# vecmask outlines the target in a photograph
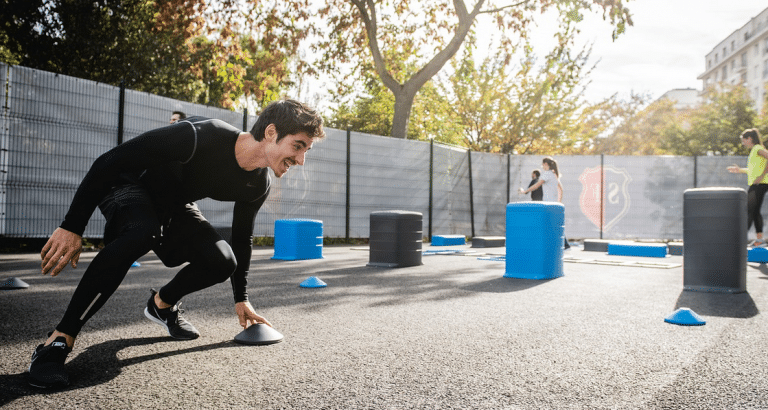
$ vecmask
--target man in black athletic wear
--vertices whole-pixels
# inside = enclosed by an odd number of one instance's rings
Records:
[[[152,249],[166,266],[173,267],[189,262],[171,281],[157,292],[153,288],[145,310],[146,317],[163,326],[171,337],[182,340],[196,339],[200,334],[180,313],[180,300],[183,296],[230,279],[239,323],[244,328],[257,323],[271,324],[256,313],[248,300],[246,285],[251,256],[254,218],[270,192],[270,168],[279,179],[293,165],[303,165],[306,153],[315,141],[324,137],[322,119],[315,111],[296,101],[285,100],[271,104],[261,114],[250,132],[242,132],[219,120],[195,117],[180,120],[168,126],[147,132],[110,150],[96,160],[78,188],[66,217],[41,251],[42,273],[57,276],[69,263],[75,269],[81,250],[82,232],[97,205],[107,220],[104,236],[105,246],[91,262],[74,293],[64,316],[46,341],[35,349],[29,371],[29,383],[38,387],[56,387],[69,384],[64,363],[82,326],[99,310],[118,287],[133,262]],[[193,202],[203,198],[234,202],[231,247],[214,229]]]

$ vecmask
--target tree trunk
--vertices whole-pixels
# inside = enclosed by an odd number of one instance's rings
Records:
[[[427,81],[437,74],[440,70],[460,48],[485,0],[478,0],[472,12],[468,13],[463,0],[454,0],[454,4],[459,23],[450,42],[431,59],[424,67],[402,84],[397,81],[387,69],[380,49],[377,35],[378,25],[376,18],[376,7],[374,1],[352,0],[352,2],[359,10],[365,26],[368,42],[368,46],[372,54],[375,69],[383,83],[395,95],[395,111],[393,119],[392,137],[407,139],[408,123],[415,95]]]
[[[392,124],[391,137],[407,139],[408,127],[411,112],[415,96],[415,92],[409,92],[404,90],[395,94],[394,114]]]

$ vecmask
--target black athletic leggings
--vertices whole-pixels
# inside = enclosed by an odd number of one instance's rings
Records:
[[[748,230],[754,222],[756,233],[763,233],[763,218],[760,212],[764,198],[768,189],[768,184],[754,184],[749,187],[748,192]]]
[[[133,262],[154,248],[165,264],[169,266],[177,266],[185,262],[190,263],[180,270],[172,280],[159,291],[162,301],[175,305],[183,296],[225,281],[236,269],[237,263],[231,248],[202,215],[193,203],[166,216],[159,216],[147,192],[141,187],[130,185],[114,190],[99,207],[107,220],[104,238],[106,245],[96,256],[86,270],[60,323],[56,327],[57,331],[76,337],[82,327],[106,302],[122,282]]]

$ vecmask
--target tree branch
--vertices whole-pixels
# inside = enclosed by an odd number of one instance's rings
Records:
[[[423,67],[406,82],[405,86],[410,87],[414,87],[417,91],[440,70],[451,57],[459,50],[477,15],[485,0],[478,1],[471,13],[468,13],[463,0],[453,0],[457,15],[459,19],[459,24],[454,35],[446,47],[440,51]]]
[[[379,45],[377,37],[378,26],[377,24],[376,7],[373,0],[350,0],[359,10],[364,23],[369,42],[369,46],[374,62],[375,70],[386,87],[393,91],[397,88],[401,86],[387,70]]]
[[[516,7],[531,2],[531,0],[525,0],[518,2],[518,3],[505,6],[494,9],[484,10],[479,12],[478,14],[490,14],[499,12],[504,10],[510,8]]]

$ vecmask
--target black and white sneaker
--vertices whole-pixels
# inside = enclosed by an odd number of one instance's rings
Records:
[[[184,312],[180,308],[181,302],[169,308],[161,309],[157,307],[154,301],[155,294],[158,292],[151,288],[151,295],[147,303],[147,306],[144,311],[145,316],[149,319],[165,328],[170,336],[178,340],[192,340],[201,336],[195,327],[180,314]]]
[[[46,346],[42,344],[37,347],[33,353],[29,368],[28,383],[32,386],[40,388],[60,388],[69,385],[69,377],[64,365],[68,355],[73,349],[67,346],[66,339],[62,336],[58,336],[51,344]]]

